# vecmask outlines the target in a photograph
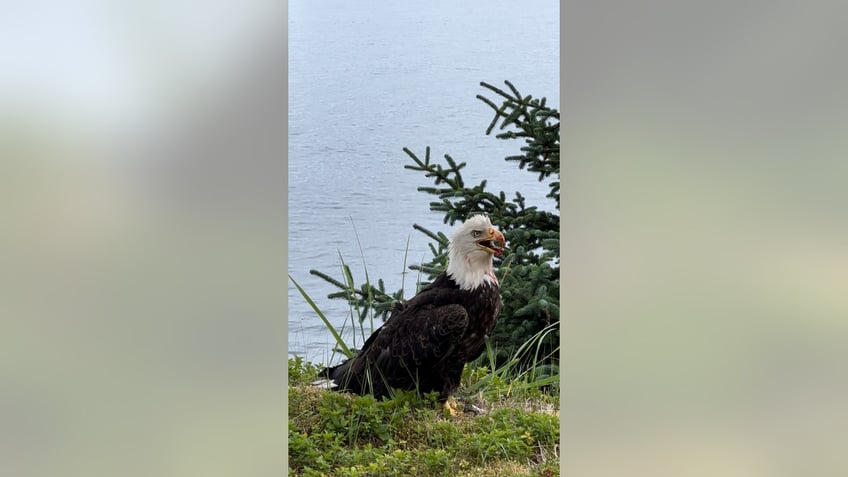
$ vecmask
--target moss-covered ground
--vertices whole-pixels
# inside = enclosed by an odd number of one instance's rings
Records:
[[[319,389],[308,384],[315,378],[316,366],[297,358],[289,360],[289,451],[289,474],[295,476],[453,476],[559,476],[559,398],[555,389],[512,392],[508,383],[500,383],[501,389],[493,389],[490,384],[483,393],[478,386],[463,386],[457,394],[460,407],[474,405],[476,410],[451,416],[435,403],[435,396],[418,397],[414,392],[396,394],[391,399],[377,400],[371,396],[358,396]],[[479,377],[481,372],[467,372],[463,382],[467,385]],[[467,389],[475,389],[475,395],[468,395]]]

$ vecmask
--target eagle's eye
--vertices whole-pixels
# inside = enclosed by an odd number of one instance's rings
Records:
[[[481,231],[477,230],[473,230],[475,231],[472,231],[472,237],[476,238],[480,236],[481,235]]]

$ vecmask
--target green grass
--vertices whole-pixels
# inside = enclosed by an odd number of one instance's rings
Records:
[[[319,389],[308,384],[315,376],[319,367],[300,358],[291,358],[289,362],[289,474],[295,476],[467,476],[490,475],[519,476],[559,476],[559,432],[558,399],[536,399],[502,395],[499,399],[477,403],[487,411],[482,415],[466,414],[447,418],[431,398],[418,396],[413,392],[398,392],[390,399],[377,400],[372,396],[358,396]]]

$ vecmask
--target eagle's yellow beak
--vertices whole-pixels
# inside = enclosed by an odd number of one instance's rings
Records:
[[[491,227],[487,232],[487,235],[476,242],[478,246],[490,253],[499,257],[503,257],[503,248],[505,245],[505,237],[501,232]]]

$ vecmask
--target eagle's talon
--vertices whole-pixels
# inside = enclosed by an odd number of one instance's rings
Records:
[[[458,416],[459,414],[455,405],[457,403],[452,398],[448,398],[443,404],[443,408],[446,414],[452,417]]]

